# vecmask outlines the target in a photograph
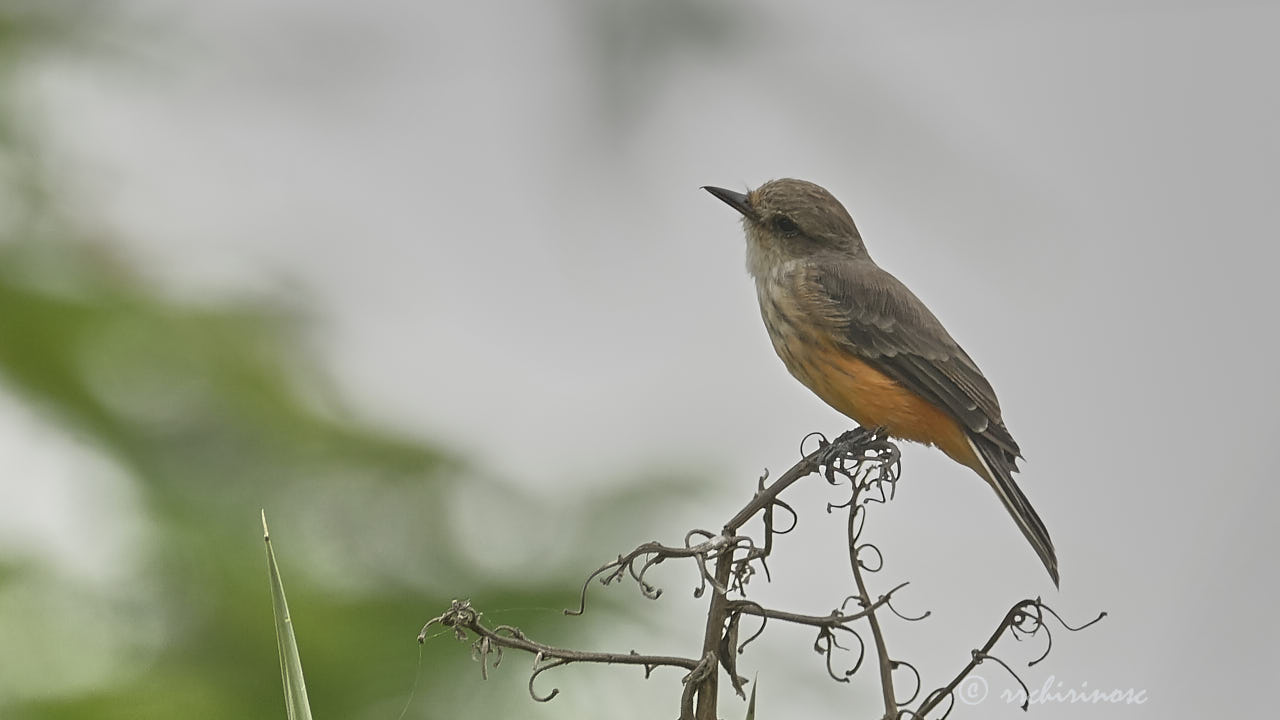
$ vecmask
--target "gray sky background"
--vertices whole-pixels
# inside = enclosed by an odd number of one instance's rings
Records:
[[[1050,528],[1061,556],[1062,591],[1056,591],[988,488],[936,452],[908,447],[898,501],[873,513],[869,532],[890,559],[878,590],[912,579],[899,607],[935,613],[925,624],[889,626],[894,652],[918,665],[931,683],[959,667],[1015,598],[1041,593],[1070,620],[1111,613],[1086,634],[1057,634],[1052,658],[1023,676],[1036,688],[1051,674],[1067,687],[1147,690],[1143,707],[1042,706],[1031,717],[1191,717],[1264,708],[1260,695],[1280,673],[1275,605],[1277,383],[1274,376],[1280,129],[1280,7],[1267,2],[881,3],[440,3],[233,0],[219,3],[130,3],[149,29],[125,62],[81,61],[50,66],[37,82],[59,164],[157,283],[178,296],[296,298],[312,312],[311,339],[355,413],[464,449],[494,473],[549,494],[589,491],[603,461],[702,469],[719,488],[682,517],[655,519],[654,537],[721,521],[750,491],[761,469],[790,466],[804,433],[850,426],[791,378],[769,348],[744,266],[742,233],[733,212],[697,188],[707,183],[742,189],[782,175],[821,182],[850,208],[874,257],[924,298],[991,378],[1026,457],[1022,484]],[[5,517],[11,534],[66,545],[102,498],[77,492],[94,457],[78,458],[34,418],[6,409],[2,451],[46,482],[2,491],[36,508],[23,519]],[[742,661],[762,678],[761,712],[830,718],[877,691],[869,674],[854,690],[828,681],[807,632],[777,629]],[[817,482],[797,496],[803,524],[770,566],[785,571],[760,599],[819,614],[845,594],[840,520],[820,512],[830,494]],[[595,688],[560,675],[561,698],[528,708],[530,718],[590,707]],[[960,716],[1023,717],[994,696],[1009,684],[999,669],[982,668],[993,697]],[[675,712],[631,676],[609,681],[641,698],[618,717]],[[686,573],[668,571],[665,600],[697,622]],[[128,535],[128,500],[117,498],[119,534]],[[1034,658],[1039,646],[1005,650],[1006,659]],[[496,436],[507,452],[486,453]]]

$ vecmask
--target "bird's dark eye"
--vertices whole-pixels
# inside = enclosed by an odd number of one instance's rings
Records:
[[[779,232],[789,236],[798,233],[799,229],[796,223],[790,218],[784,215],[778,215],[773,222],[774,226]]]

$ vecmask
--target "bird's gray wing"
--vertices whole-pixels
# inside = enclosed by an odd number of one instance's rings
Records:
[[[869,260],[841,261],[808,268],[799,281],[799,295],[810,311],[819,314],[832,324],[851,351],[913,392],[950,413],[975,436],[987,440],[1009,454],[1009,462],[1021,454],[1017,444],[1004,425],[996,393],[976,365],[931,312],[904,284]]]
[[[816,319],[827,322],[848,349],[876,369],[955,417],[969,432],[969,439],[987,471],[985,475],[1057,585],[1059,580],[1057,555],[1046,527],[1013,478],[1020,450],[1001,419],[999,404],[992,388],[975,364],[925,305],[898,280],[866,259],[854,261],[843,259],[809,267],[799,279],[799,298]]]

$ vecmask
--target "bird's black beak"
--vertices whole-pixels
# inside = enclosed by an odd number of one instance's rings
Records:
[[[703,186],[703,189],[724,202],[738,211],[747,218],[755,219],[756,215],[749,203],[748,195],[717,187],[711,186]]]

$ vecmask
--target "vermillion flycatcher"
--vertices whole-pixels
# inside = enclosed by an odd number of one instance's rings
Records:
[[[774,348],[790,373],[828,404],[865,427],[883,427],[891,436],[938,447],[954,460],[970,468],[990,484],[1044,564],[1056,586],[1059,580],[1055,551],[1047,529],[1013,479],[1020,450],[1002,420],[996,394],[975,363],[953,339],[929,309],[909,289],[870,258],[850,214],[827,190],[810,182],[780,178],[745,194],[710,186],[703,188],[741,213],[747,239],[747,267],[754,278],[763,319]]]

